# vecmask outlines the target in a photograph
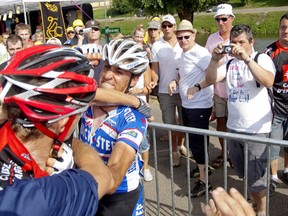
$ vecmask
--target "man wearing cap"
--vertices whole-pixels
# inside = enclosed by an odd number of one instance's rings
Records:
[[[232,25],[235,17],[232,11],[232,6],[229,4],[221,4],[217,6],[217,10],[214,16],[214,18],[218,27],[218,31],[214,33],[209,36],[205,46],[211,54],[215,47],[220,43],[227,46],[230,42],[230,30],[232,29]],[[217,131],[227,131],[226,125],[227,119],[227,100],[226,87],[226,83],[224,80],[223,82],[219,82],[214,85],[214,113],[216,117],[217,125]],[[218,138],[221,146],[221,152],[219,156],[212,162],[212,167],[216,169],[221,167],[223,165],[224,153],[223,145],[224,143],[223,138]],[[220,64],[232,58],[227,54],[222,58]],[[233,166],[228,156],[227,158],[230,163],[230,166]]]
[[[101,27],[99,22],[95,20],[90,20],[85,23],[85,32],[84,30],[85,43],[84,43],[76,48],[77,49],[85,55],[91,62],[95,67],[94,68],[94,77],[98,83],[99,79],[100,73],[102,69],[104,61],[102,59],[102,47],[99,43],[99,40],[101,32]]]
[[[85,28],[88,30],[86,34],[85,32],[85,35],[87,38],[89,44],[99,44],[99,39],[101,32],[101,27],[99,22],[95,20],[90,20],[85,23]]]
[[[205,81],[206,70],[211,58],[211,54],[205,48],[198,45],[195,41],[197,30],[193,27],[192,23],[187,20],[182,20],[179,24],[176,33],[178,42],[183,51],[180,58],[177,61],[176,66],[178,70],[178,78],[170,81],[169,88],[170,93],[173,94],[178,88],[182,102],[182,111],[183,123],[185,126],[205,129],[209,129],[209,120],[212,110],[212,104],[213,90],[212,86],[206,87],[208,86]],[[199,180],[195,182],[191,192],[191,197],[198,197],[204,194],[206,190],[206,185],[208,182],[208,189],[211,190],[211,185],[205,177],[205,161],[204,136],[196,134],[189,134],[189,146],[191,150],[198,167],[191,172],[191,177],[197,177],[199,174]],[[211,170],[209,170],[209,174],[211,174]]]
[[[178,112],[179,122],[182,123],[181,104],[181,99],[178,90],[177,90],[170,95],[167,87],[172,79],[178,79],[178,75],[175,66],[175,60],[180,57],[182,50],[177,41],[175,33],[176,29],[176,23],[175,19],[172,15],[168,14],[163,16],[161,20],[161,28],[163,32],[163,37],[161,38],[153,44],[152,48],[151,67],[152,81],[149,87],[154,88],[157,84],[159,77],[159,86],[158,97],[162,114],[162,119],[164,123],[171,124],[177,124],[176,111]],[[179,132],[173,132],[172,135],[173,166],[178,167],[180,164],[180,155],[177,149],[178,143],[181,147],[181,142],[184,135]]]

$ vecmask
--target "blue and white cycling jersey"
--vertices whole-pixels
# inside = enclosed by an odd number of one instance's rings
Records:
[[[136,110],[129,107],[123,106],[118,106],[117,108],[109,112],[107,116],[103,120],[95,131],[91,131],[93,123],[92,112],[92,107],[89,107],[86,112],[82,116],[81,120],[80,135],[80,139],[95,148],[104,161],[106,163],[107,163],[112,153],[113,148],[116,143],[121,141],[134,148],[136,152],[134,159],[131,164],[122,181],[118,188],[117,187],[116,193],[128,192],[136,189],[139,185],[140,173],[141,167],[142,169],[143,162],[139,153],[139,147],[142,140],[145,132],[147,128],[147,121],[145,117],[140,113]]]

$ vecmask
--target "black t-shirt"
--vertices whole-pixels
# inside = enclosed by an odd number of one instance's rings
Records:
[[[286,48],[281,47],[278,41],[277,41],[266,47],[267,48],[263,51],[270,56],[274,63],[276,70],[275,78],[273,86],[274,108],[274,113],[277,114],[287,116],[288,114],[288,49]]]

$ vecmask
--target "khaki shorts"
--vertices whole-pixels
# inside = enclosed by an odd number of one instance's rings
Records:
[[[214,110],[216,117],[216,118],[227,117],[228,113],[227,106],[227,100],[225,100],[225,99],[218,96],[219,95],[214,94]]]

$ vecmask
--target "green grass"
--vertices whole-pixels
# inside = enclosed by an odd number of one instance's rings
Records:
[[[244,14],[240,14],[242,13],[237,14],[235,19],[234,24],[246,24],[250,26],[253,30],[254,34],[273,34],[278,32],[278,26],[279,18],[287,11],[278,11],[276,12],[260,13]],[[205,16],[205,18],[201,15],[197,15],[194,20],[194,24],[195,28],[197,28],[199,32],[205,33],[209,33],[217,31],[217,27],[214,20],[212,16],[210,17]]]
[[[286,6],[288,5],[288,1],[286,0],[249,0],[248,5],[247,5],[244,7],[241,5],[241,1],[239,0],[230,0],[228,3],[234,6],[233,7],[233,8],[251,8],[268,7]]]
[[[94,9],[93,12],[93,16],[95,20],[104,19],[105,17],[105,8],[96,8],[98,9]]]
[[[233,24],[247,24],[252,28],[255,35],[260,34],[274,34],[278,32],[278,26],[279,18],[287,11],[279,11],[275,12],[264,13],[242,14],[238,14]],[[112,28],[113,27],[119,27],[122,34],[127,35],[131,35],[138,24],[143,24],[146,28],[148,25],[149,19],[139,19],[127,18],[120,21],[108,22],[108,26]],[[212,14],[211,16],[207,15],[196,15],[194,18],[194,22],[193,24],[195,28],[197,28],[199,33],[211,33],[217,31],[217,27],[214,20]],[[101,22],[101,26],[105,26],[105,22]],[[177,17],[175,22],[179,23],[179,19]]]

